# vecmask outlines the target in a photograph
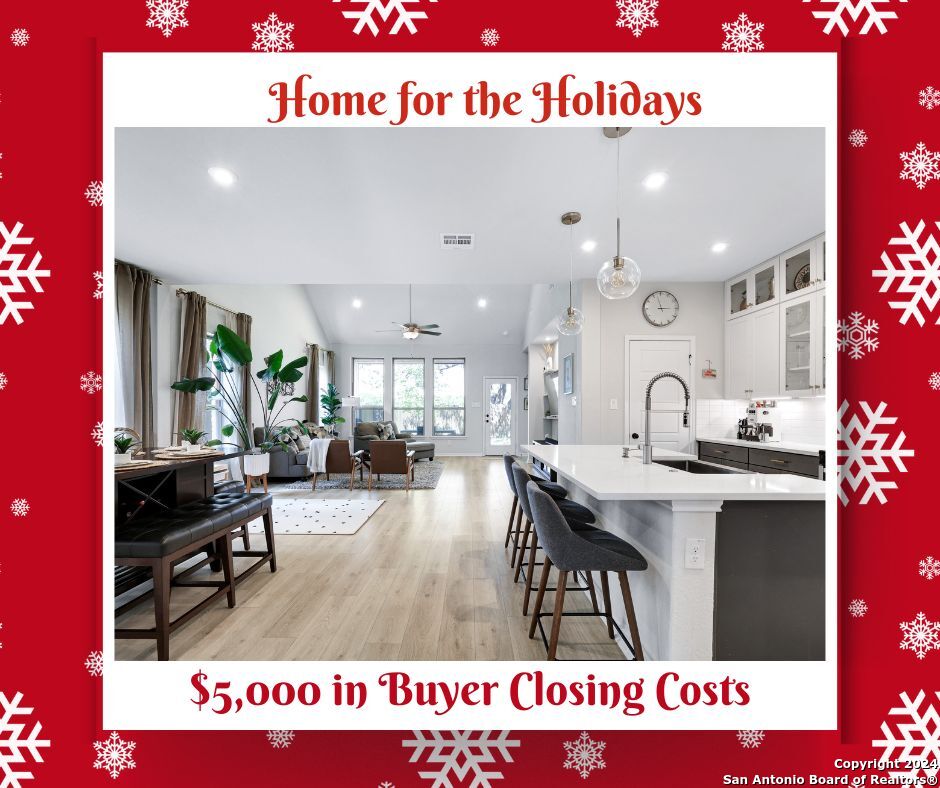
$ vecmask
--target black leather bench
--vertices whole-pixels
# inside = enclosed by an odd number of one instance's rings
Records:
[[[136,519],[119,528],[115,535],[115,563],[119,566],[143,566],[152,569],[154,588],[155,627],[150,629],[115,629],[115,638],[156,638],[159,661],[169,659],[169,635],[224,594],[230,608],[235,606],[235,586],[265,563],[269,563],[273,573],[276,565],[271,509],[272,495],[237,492],[221,492],[202,500],[190,503],[159,514]],[[174,620],[170,621],[170,591],[172,586],[216,587],[215,592]],[[263,517],[266,547],[263,551],[232,551],[233,531],[247,528],[248,522]],[[189,575],[210,560],[220,560],[223,580],[186,580]],[[174,576],[174,565],[202,551],[206,551],[210,557]],[[260,559],[238,575],[234,574],[233,557],[255,557]],[[115,612],[117,616],[146,597],[139,597]]]

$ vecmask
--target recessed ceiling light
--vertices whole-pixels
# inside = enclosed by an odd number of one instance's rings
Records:
[[[237,180],[237,175],[232,171],[224,167],[216,166],[208,168],[208,172],[211,178],[218,184],[222,186],[229,187],[233,185]]]
[[[362,304],[361,300],[357,298],[355,298],[352,302],[352,304],[353,308],[357,309],[361,308]]]
[[[664,172],[652,172],[644,179],[643,183],[646,188],[652,190],[658,190],[665,184],[668,179],[668,175]]]
[[[714,253],[720,253],[725,252],[729,245],[725,242],[717,242],[711,246],[711,251]]]
[[[594,251],[597,246],[597,242],[594,240],[585,240],[581,245],[582,251],[589,253]]]
[[[503,332],[502,330],[502,336],[504,336],[504,337],[509,335],[509,331],[508,330],[504,330]]]
[[[481,309],[486,307],[487,305],[487,300],[484,298],[479,298],[477,302],[477,306]]]

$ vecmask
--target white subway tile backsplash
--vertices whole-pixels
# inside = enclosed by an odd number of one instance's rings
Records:
[[[777,405],[781,415],[782,439],[796,442],[820,444],[825,443],[825,416],[826,400],[821,398],[778,400]],[[736,433],[736,422],[744,417],[748,403],[744,400],[725,400],[703,399],[696,401],[695,413],[696,419],[696,431],[699,436],[724,437],[734,437]]]

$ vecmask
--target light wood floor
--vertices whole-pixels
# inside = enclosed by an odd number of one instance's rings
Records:
[[[277,493],[292,497],[347,498],[385,498],[385,505],[353,536],[276,535],[278,572],[272,574],[265,566],[237,588],[237,607],[229,610],[223,598],[174,634],[169,642],[172,660],[545,660],[545,649],[537,632],[534,640],[528,638],[529,618],[521,615],[523,583],[514,584],[503,545],[511,501],[502,459],[446,457],[444,474],[435,490],[330,491]],[[624,659],[621,650],[608,639],[602,619],[568,617],[562,623],[558,659]],[[116,640],[117,660],[156,659],[154,640]],[[147,601],[118,619],[118,626],[144,627],[153,625],[153,605]],[[201,589],[173,589],[173,618],[208,592]],[[585,593],[568,592],[565,611],[590,610]],[[552,594],[547,594],[544,611],[550,611]]]

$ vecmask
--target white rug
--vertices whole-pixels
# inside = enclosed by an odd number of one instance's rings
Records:
[[[274,534],[297,535],[353,535],[365,524],[384,502],[383,500],[366,500],[295,498],[275,498],[273,504]],[[249,524],[249,533],[263,533],[263,522],[260,518]]]

